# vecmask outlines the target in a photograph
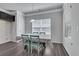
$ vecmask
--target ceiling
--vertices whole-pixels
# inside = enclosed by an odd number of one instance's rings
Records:
[[[30,12],[35,11],[41,9],[39,10],[47,8],[52,7],[52,8],[62,6],[62,4],[60,3],[0,3],[0,8],[2,8],[9,11],[16,11],[17,10],[23,12]]]

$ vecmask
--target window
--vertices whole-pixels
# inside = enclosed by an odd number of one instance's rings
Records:
[[[41,20],[36,20],[32,22],[32,33],[45,34],[51,34],[51,19],[39,19]]]

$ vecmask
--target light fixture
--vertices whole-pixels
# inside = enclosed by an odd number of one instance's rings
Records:
[[[35,20],[34,18],[33,20],[33,15],[30,21],[30,22],[34,22]],[[33,13],[33,8],[34,6],[32,2],[32,4],[32,11]]]
[[[35,20],[36,19],[32,19],[31,21],[30,19],[30,22],[34,22]]]

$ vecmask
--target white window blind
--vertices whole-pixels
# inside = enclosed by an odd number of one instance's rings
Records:
[[[32,22],[32,33],[37,32],[39,33],[42,32],[46,34],[51,34],[51,19],[39,19],[41,20],[36,20]]]

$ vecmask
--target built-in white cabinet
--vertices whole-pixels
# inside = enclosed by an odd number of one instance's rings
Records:
[[[63,8],[64,7],[63,11],[64,10],[63,14],[64,12],[63,17],[63,44],[66,50],[70,56],[79,56],[79,51],[78,53],[79,49],[79,46],[78,48],[79,44],[79,4],[74,3],[70,4],[72,3],[66,3],[68,4],[64,4]]]

